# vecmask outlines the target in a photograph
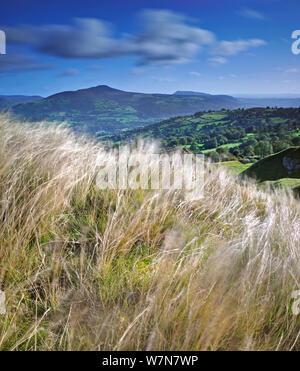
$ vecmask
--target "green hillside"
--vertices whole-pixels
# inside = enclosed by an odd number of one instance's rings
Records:
[[[254,164],[249,168],[245,170],[242,174],[247,176],[256,178],[259,182],[270,181],[277,181],[281,179],[289,178],[296,179],[300,179],[300,147],[293,147],[288,149],[267,157],[261,160]]]
[[[201,112],[188,116],[170,118],[159,123],[117,134],[104,138],[116,142],[120,142],[130,140],[137,138],[153,138],[158,140],[166,147],[174,147],[179,146],[188,148],[196,153],[205,153],[213,157],[223,157],[229,153],[243,162],[254,162],[267,156],[291,147],[300,145],[300,108],[253,108],[251,109],[243,109]]]
[[[223,166],[228,169],[231,173],[236,174],[240,174],[251,166],[251,164],[243,164],[240,162],[236,160],[234,161],[230,161],[220,162],[220,165]]]
[[[299,203],[290,193],[281,190],[266,192],[251,182],[241,181],[218,165],[206,163],[203,169],[203,177],[195,177],[195,187],[202,190],[202,197],[190,201],[189,190],[172,185],[167,189],[135,189],[128,184],[127,189],[109,188],[101,189],[98,181],[103,164],[107,163],[111,171],[116,168],[111,160],[116,151],[108,150],[63,128],[58,128],[54,125],[33,127],[29,124],[14,122],[0,115],[0,185],[1,207],[0,240],[0,267],[1,289],[5,294],[4,313],[0,314],[0,351],[97,351],[100,358],[99,351],[172,351],[176,354],[180,351],[300,351],[300,322],[297,314],[298,296],[293,295],[299,288],[300,267],[299,262],[300,220]],[[153,152],[153,146],[135,147],[131,143],[137,156]],[[193,163],[185,162],[185,174],[193,174]],[[134,170],[127,173],[135,179],[137,174]],[[159,171],[152,179],[160,177]]]
[[[201,110],[218,110],[224,108],[235,108],[240,106],[237,100],[229,96],[215,96],[211,95],[203,96],[186,96],[162,94],[147,94],[127,92],[111,88],[102,84],[101,86],[75,91],[69,91],[56,94],[37,102],[17,105],[13,109],[13,113],[19,118],[35,121],[45,120],[52,121],[67,121],[74,130],[95,134],[102,135],[149,124],[174,116],[193,114],[194,113]]]

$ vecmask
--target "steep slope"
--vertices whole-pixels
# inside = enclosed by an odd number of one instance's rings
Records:
[[[278,180],[284,178],[300,178],[300,147],[292,147],[288,149],[267,157],[261,160],[254,164],[249,168],[245,170],[242,174],[247,176],[256,178],[259,181],[273,181]]]
[[[112,132],[144,125],[156,122],[169,117],[183,115],[191,114],[201,110],[206,110],[226,108],[234,108],[239,106],[237,100],[232,97],[226,96],[182,96],[162,94],[146,94],[122,91],[103,85],[96,87],[74,91],[67,91],[53,95],[38,102],[18,105],[14,107],[13,111],[15,115],[34,121],[44,120],[59,121],[68,121],[71,126],[76,130],[88,132],[93,134],[97,132]]]

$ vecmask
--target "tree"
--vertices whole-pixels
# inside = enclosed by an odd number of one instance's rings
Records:
[[[207,141],[204,146],[205,146],[205,149],[216,148],[218,144],[216,138],[214,138],[212,139]]]
[[[273,141],[272,144],[274,153],[276,153],[288,148],[289,147],[291,146],[286,142],[281,141],[277,140],[279,141]]]
[[[191,147],[190,145],[190,150],[193,152],[198,152],[199,148],[198,144],[196,142],[192,142]]]
[[[269,142],[265,141],[260,141],[255,145],[254,150],[255,154],[261,157],[264,157],[269,155],[273,153],[273,148],[271,144]]]
[[[243,150],[243,155],[249,157],[254,156],[255,154],[255,153],[254,149],[252,145],[250,145],[246,146]]]

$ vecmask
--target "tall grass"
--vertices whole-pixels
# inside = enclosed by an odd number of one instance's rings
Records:
[[[145,190],[98,190],[95,180],[97,169],[95,165],[98,152],[103,150],[61,128],[53,127],[35,127],[11,122],[2,116],[0,127],[0,188],[1,198],[0,221],[0,289],[6,292],[8,314],[0,316],[0,350],[268,350],[300,350],[300,318],[292,313],[292,291],[300,289],[300,231],[299,202],[287,191],[263,192],[249,182],[238,182],[224,170],[206,165],[204,197],[196,202],[186,202],[181,191],[164,192]]]

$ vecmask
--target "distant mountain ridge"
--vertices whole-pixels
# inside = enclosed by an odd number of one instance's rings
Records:
[[[241,95],[213,95],[216,97],[232,97],[236,99],[240,104],[240,108],[254,108],[259,107],[263,108],[267,107],[296,108],[300,107],[300,97],[296,95],[292,95],[273,96],[275,97],[261,95],[263,96]],[[173,93],[173,95],[188,96],[210,96],[211,94],[206,93],[202,92],[190,91],[177,91]]]
[[[231,109],[238,108],[241,104],[234,98],[229,96],[197,95],[149,94],[124,91],[112,88],[106,85],[100,85],[94,87],[72,91],[67,91],[55,94],[41,100],[25,104],[19,104],[13,107],[12,112],[19,118],[35,121],[45,120],[62,122],[66,120],[74,130],[85,132],[92,134],[99,133],[110,133],[133,128],[157,122],[170,117],[192,114],[199,111],[214,110],[218,110],[224,108]]]
[[[0,95],[0,109],[5,109],[13,106],[17,104],[24,103],[28,103],[37,101],[43,99],[43,97],[39,96],[34,96],[16,95]]]

